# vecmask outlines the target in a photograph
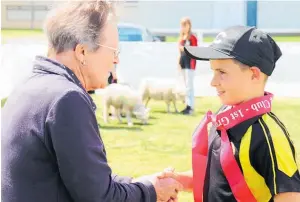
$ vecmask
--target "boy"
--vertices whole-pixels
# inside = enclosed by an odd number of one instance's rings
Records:
[[[171,170],[166,170],[161,177],[170,176],[182,183],[186,191],[193,191],[195,202],[217,202],[221,201],[232,202],[236,201],[245,202],[257,201],[262,202],[274,201],[279,202],[283,201],[294,202],[300,202],[300,177],[295,158],[295,149],[289,137],[289,133],[283,123],[271,112],[272,94],[264,91],[267,78],[272,74],[276,62],[282,55],[278,46],[270,36],[253,27],[233,26],[219,33],[210,47],[184,47],[185,52],[192,58],[199,60],[209,60],[214,74],[211,85],[216,88],[219,97],[223,105],[216,116],[209,112],[196,130],[193,137],[193,170],[185,173],[177,173]],[[213,124],[208,135],[207,128],[209,123]]]

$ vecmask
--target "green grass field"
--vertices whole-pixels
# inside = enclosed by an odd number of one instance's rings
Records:
[[[37,30],[23,29],[1,29],[1,35],[6,38],[7,36],[7,38],[24,37],[38,36],[43,35],[43,31],[41,30],[35,29]]]
[[[107,124],[103,124],[101,105],[101,97],[98,95],[92,95],[93,98],[98,108],[96,112],[97,119],[100,126],[100,132],[106,148],[109,163],[114,173],[120,175],[138,177],[154,173],[161,171],[165,168],[170,166],[174,167],[177,171],[185,171],[191,169],[191,137],[194,130],[208,109],[216,111],[220,105],[217,97],[201,97],[196,99],[196,113],[192,116],[185,116],[173,113],[169,114],[165,113],[166,107],[163,102],[150,101],[149,106],[151,109],[151,116],[148,125],[142,125],[140,121],[134,118],[134,127],[128,127],[125,118],[122,124],[119,124],[117,120],[112,120]],[[284,123],[288,129],[295,146],[297,153],[297,162],[300,167],[300,138],[299,134],[300,126],[300,99],[284,98],[274,98],[273,111]],[[191,193],[180,193],[179,197],[180,201],[189,202],[193,201]],[[184,107],[182,103],[178,103],[178,110]],[[1,101],[2,106],[5,100]]]
[[[29,38],[36,37],[41,38],[45,37],[43,34],[42,30],[29,30],[23,29],[25,30],[11,29],[1,29],[2,43],[3,44],[7,40],[15,38]],[[275,36],[274,39],[279,42],[300,42],[300,36]],[[168,42],[175,42],[177,41],[177,37],[167,37],[166,40]],[[203,40],[205,42],[211,42],[213,41],[213,37],[204,37]]]
[[[8,40],[17,39],[21,39],[19,38],[26,39],[46,39],[44,34],[42,30],[30,30],[26,29],[22,30],[23,29],[18,30],[16,29],[1,29],[1,44],[3,44],[7,42]]]

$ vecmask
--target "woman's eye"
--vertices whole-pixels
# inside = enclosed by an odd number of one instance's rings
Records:
[[[219,71],[221,74],[225,74],[225,72],[220,70]]]

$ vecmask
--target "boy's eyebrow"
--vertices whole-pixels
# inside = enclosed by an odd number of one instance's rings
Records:
[[[216,69],[211,68],[211,70],[216,71],[225,71],[225,69],[221,68],[214,68]]]

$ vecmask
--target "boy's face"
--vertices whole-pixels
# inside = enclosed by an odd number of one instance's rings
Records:
[[[242,66],[233,59],[224,59],[220,60],[210,60],[211,67],[214,73],[213,78],[211,82],[211,85],[216,88],[219,97],[222,103],[226,105],[233,105],[238,104],[249,99],[252,95],[256,94],[252,91],[258,91],[259,89],[263,89],[262,74],[257,68],[251,68],[246,66]]]

